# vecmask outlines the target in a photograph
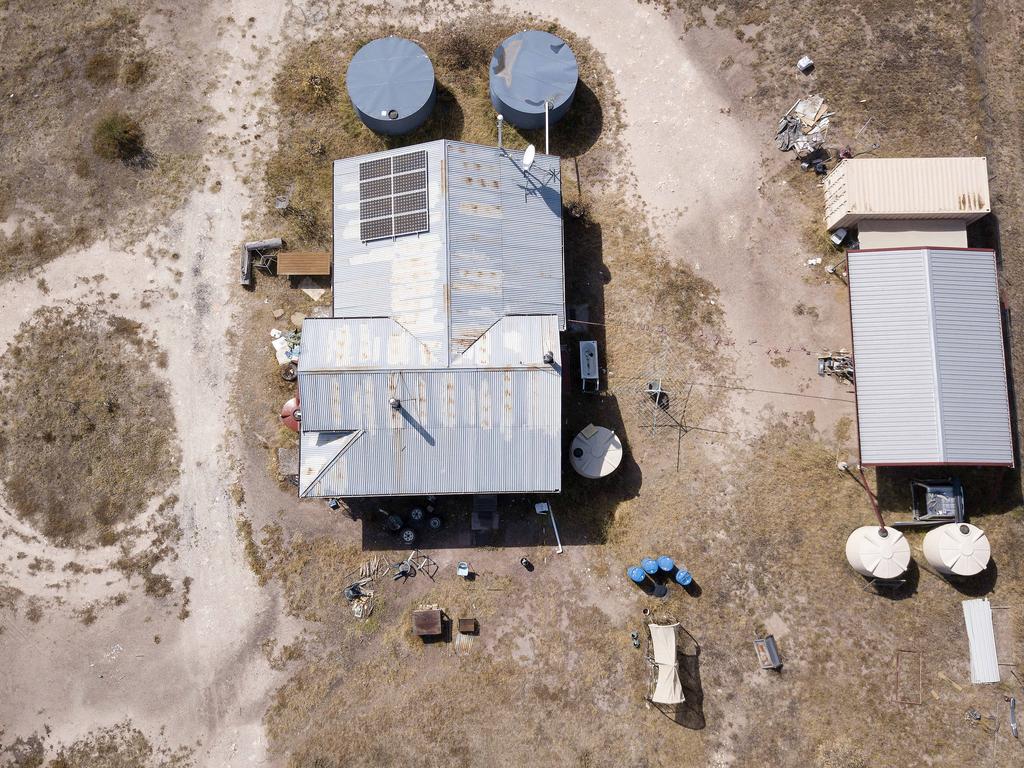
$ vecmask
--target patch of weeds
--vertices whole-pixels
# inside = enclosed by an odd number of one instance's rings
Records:
[[[229,494],[233,502],[236,506],[241,507],[245,499],[245,495],[244,488],[241,483],[242,482],[237,481],[229,487]]]
[[[100,86],[109,84],[114,81],[117,75],[120,63],[118,57],[105,52],[98,52],[89,57],[85,66],[85,76],[93,85]]]
[[[156,746],[138,729],[132,726],[130,721],[126,720],[113,726],[97,729],[67,746],[61,746],[47,768],[183,768],[194,765],[192,749],[183,747],[174,749],[164,746]]]
[[[817,307],[812,305],[807,305],[802,302],[798,302],[794,307],[793,310],[794,315],[799,316],[806,316],[815,320],[819,320],[819,311]]]
[[[190,602],[190,591],[193,581],[192,577],[187,576],[183,578],[182,587],[182,594],[180,608],[178,615],[179,620],[184,621],[190,616],[189,606]]]
[[[27,620],[34,624],[39,622],[44,617],[43,606],[43,601],[35,596],[33,596],[28,599],[28,603],[26,608],[25,615]]]
[[[54,564],[52,560],[36,556],[28,563],[28,570],[33,576],[41,572],[52,572],[54,569]]]
[[[36,285],[38,290],[45,295],[49,293],[49,286],[45,278],[40,277],[37,281]]]
[[[36,733],[28,737],[18,737],[0,751],[0,763],[11,768],[40,768],[44,765],[46,752],[44,740]]]
[[[139,56],[131,57],[125,61],[122,70],[122,78],[125,85],[130,89],[135,89],[144,84],[150,72],[150,61],[144,54]]]
[[[18,601],[23,595],[22,591],[14,587],[0,583],[0,610],[13,610],[16,608]]]
[[[245,556],[250,569],[258,578],[260,585],[265,584],[268,578],[267,563],[259,546],[255,540],[253,525],[248,518],[241,514],[236,517],[236,527],[238,535],[243,544]]]
[[[119,527],[144,510],[149,499],[161,492],[176,477],[177,453],[173,416],[165,406],[169,396],[166,384],[151,371],[149,348],[138,325],[93,309],[49,307],[38,310],[18,331],[3,362],[0,402],[4,430],[0,440],[0,474],[15,512],[60,546],[108,545],[117,542]]]
[[[92,140],[93,151],[101,158],[112,161],[118,160],[127,163],[139,160],[146,153],[144,132],[140,124],[132,117],[123,113],[113,113],[100,120],[94,130]]]
[[[82,622],[85,626],[91,626],[98,618],[98,606],[96,602],[92,602],[83,607],[75,610],[72,612],[78,620]]]

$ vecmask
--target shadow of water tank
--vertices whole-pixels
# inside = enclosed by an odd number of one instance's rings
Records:
[[[549,124],[553,125],[567,113],[573,101],[579,78],[578,64],[575,55],[565,41],[553,34],[537,30],[526,30],[510,37],[497,46],[491,61],[489,72],[489,90],[493,107],[510,123],[518,128],[529,130],[544,128],[546,102]]]
[[[419,45],[408,39],[392,36],[375,40],[361,47],[350,62],[346,77],[346,85],[350,99],[361,121],[375,132],[388,135],[400,135],[409,133],[423,124],[431,114],[436,101],[436,85],[433,67],[427,55]]]

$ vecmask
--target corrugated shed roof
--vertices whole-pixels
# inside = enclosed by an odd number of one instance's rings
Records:
[[[862,219],[937,218],[961,219],[970,222],[991,211],[986,157],[916,158],[878,158],[860,157],[843,160],[824,180],[826,226],[830,229],[852,226]]]
[[[924,248],[880,251],[852,251],[848,252],[858,415],[862,462],[871,465],[921,464],[1014,464],[995,258],[993,251]]]

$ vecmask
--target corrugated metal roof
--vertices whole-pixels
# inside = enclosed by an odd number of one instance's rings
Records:
[[[433,356],[460,355],[500,318],[510,314],[557,315],[560,329],[565,329],[564,273],[559,158],[538,154],[529,172],[522,171],[522,152],[455,142],[438,141],[334,162],[334,317],[391,317],[425,345]],[[362,243],[359,226],[359,164],[367,161],[421,149],[427,150],[429,233]]]
[[[522,152],[502,153],[494,148],[450,142],[447,149],[449,265],[451,285],[451,348],[453,356],[465,350],[501,317],[512,314],[557,315],[564,329],[564,282],[559,162],[557,157],[538,155],[528,173],[521,170]]]
[[[304,324],[299,386],[302,409],[300,459],[300,496],[380,496],[437,493],[502,493],[559,490],[561,471],[561,363],[555,315],[503,317],[450,366],[424,364],[425,358],[408,354],[423,347],[392,321],[377,318],[308,320]],[[390,406],[392,397],[402,401],[399,411]],[[544,363],[544,354],[552,353],[553,363]]]
[[[991,606],[987,599],[963,600],[962,605],[969,644],[970,658],[971,681],[975,684],[1000,682],[1000,673],[992,619]]]
[[[970,222],[991,211],[986,157],[918,158],[858,158],[843,160],[824,180],[825,202],[825,220],[828,229],[852,226],[862,219],[937,218],[961,219]]]
[[[916,249],[848,252],[861,461],[870,465],[921,464],[1013,464],[1007,384],[995,260],[993,251],[924,248]]]
[[[308,318],[303,322],[299,366],[300,373],[316,371],[400,369],[416,369],[443,366],[443,359],[432,355],[430,349],[392,318]]]
[[[428,152],[427,172],[429,232],[363,243],[360,234],[359,163],[412,151],[410,147],[334,161],[334,253],[333,296],[335,317],[390,317],[426,346],[433,357],[447,360],[448,347],[446,202],[442,170],[445,142],[437,141],[414,147]]]
[[[561,477],[561,369],[558,332],[565,329],[561,191],[558,157],[538,155],[529,172],[522,169],[523,152],[442,141],[334,162],[334,319],[310,319],[304,323],[299,371],[301,405],[300,496],[343,496],[558,491]],[[427,152],[429,232],[392,239],[361,242],[358,167],[368,161],[421,149]],[[401,400],[401,409],[391,409],[390,399]]]

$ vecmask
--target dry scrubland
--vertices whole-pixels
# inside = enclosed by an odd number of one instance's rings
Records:
[[[809,412],[764,418],[761,437],[749,443],[713,438],[713,462],[690,434],[683,439],[677,473],[675,433],[649,435],[636,402],[636,379],[656,366],[678,378],[729,376],[719,347],[726,334],[713,285],[670,263],[671,254],[642,227],[643,215],[628,201],[629,175],[615,162],[623,116],[602,56],[568,30],[546,27],[570,40],[580,59],[584,97],[559,133],[567,209],[566,232],[568,296],[599,322],[612,389],[596,401],[568,395],[566,435],[592,420],[613,425],[625,436],[632,456],[616,478],[584,486],[569,472],[558,504],[563,528],[583,546],[560,568],[535,535],[524,549],[544,566],[529,578],[508,565],[521,548],[476,554],[493,568],[474,584],[381,585],[375,615],[360,624],[336,597],[364,558],[349,523],[328,534],[315,512],[298,515],[280,500],[273,524],[252,534],[262,544],[261,573],[284,588],[289,610],[312,623],[302,645],[288,645],[274,658],[294,672],[266,715],[273,748],[294,767],[394,763],[428,752],[440,761],[479,762],[484,755],[502,754],[524,765],[556,760],[579,766],[689,764],[864,766],[901,755],[912,764],[924,743],[956,765],[990,755],[991,742],[959,716],[971,704],[992,712],[991,702],[926,676],[919,705],[894,705],[896,650],[936,647],[930,663],[963,683],[967,657],[947,636],[961,620],[957,591],[928,574],[915,573],[904,602],[867,594],[840,557],[847,533],[871,517],[865,494],[835,471],[836,456],[851,452],[852,425],[844,420],[834,433],[820,434]],[[282,127],[279,151],[268,161],[265,227],[303,246],[329,248],[331,159],[442,137],[492,143],[496,139],[482,66],[495,42],[527,24],[469,17],[433,33],[374,24],[323,36],[285,59],[274,90]],[[919,151],[978,152],[977,79],[962,16],[916,8],[897,28],[922,44],[902,47],[897,33],[879,28],[873,55],[842,56],[856,31],[833,29],[831,9],[800,7],[820,20],[814,51],[823,63],[815,85],[840,112],[839,137],[856,144],[878,140],[888,155]],[[641,703],[644,670],[627,632],[641,627],[641,600],[620,585],[623,564],[647,551],[653,542],[675,542],[698,570],[701,597],[674,596],[662,610],[681,619],[702,645],[696,693],[682,719],[698,731],[673,725]],[[347,61],[363,42],[385,32],[420,40],[437,67],[440,100],[432,121],[410,137],[382,140],[364,129],[347,107],[344,94],[323,85],[342,82]],[[710,23],[736,28],[757,59],[754,88],[735,108],[768,124],[807,86],[790,74],[793,18],[726,8]],[[966,476],[974,511],[1004,551],[1013,553],[1021,543],[1014,474]],[[484,634],[466,655],[412,638],[407,613],[419,602],[439,602],[454,616],[472,613],[484,621]],[[247,402],[265,404],[243,416],[244,430],[273,435],[275,408],[288,393],[269,362],[260,381],[243,383]],[[780,636],[788,666],[781,679],[752,670],[750,638],[767,627]],[[253,323],[263,331],[273,325],[267,306],[311,311],[312,303],[264,280],[255,297],[271,303],[252,307]],[[930,109],[948,111],[941,127],[882,85],[881,72],[915,95],[943,77],[964,85],[928,94]],[[813,180],[794,171],[791,180],[806,208],[794,207],[788,226],[809,230],[819,202]],[[1000,564],[996,604],[1013,605],[1022,597],[1017,563]],[[889,514],[906,516],[905,476],[879,477]],[[723,400],[696,393],[690,404],[691,423],[717,423]],[[730,79],[742,65],[728,61],[706,63]],[[291,194],[283,220],[270,203],[279,194]],[[509,131],[505,139],[516,147],[539,138]],[[682,11],[678,23],[708,21]],[[926,39],[949,43],[941,55]],[[259,352],[242,341],[243,359]]]
[[[636,390],[646,371],[662,370],[679,415],[687,380],[730,381],[728,311],[714,285],[679,264],[688,259],[649,230],[622,136],[627,115],[601,51],[557,23],[465,8],[434,29],[440,9],[425,3],[396,24],[387,10],[345,7],[291,33],[273,88],[278,143],[266,146],[265,196],[246,236],[282,235],[293,247],[329,248],[332,159],[441,137],[488,143],[496,139],[484,65],[497,41],[526,26],[545,27],[569,40],[582,64],[578,102],[558,131],[565,202],[567,296],[598,325],[569,332],[601,341],[610,389],[595,399],[566,395],[566,436],[591,421],[615,427],[627,445],[627,460],[611,479],[585,484],[569,471],[556,507],[568,552],[556,557],[535,517],[506,509],[502,519],[512,546],[434,551],[439,560],[469,559],[481,576],[465,583],[444,569],[436,581],[378,582],[375,612],[365,622],[354,619],[341,593],[368,555],[400,553],[364,550],[363,526],[294,499],[294,488],[278,486],[272,449],[292,442],[275,414],[294,389],[279,379],[266,332],[319,306],[284,280],[260,275],[254,294],[235,289],[239,332],[225,346],[237,365],[234,400],[239,478],[223,481],[239,510],[235,524],[256,584],[304,628],[297,636],[263,636],[259,648],[269,669],[286,674],[263,716],[272,760],[296,768],[417,764],[561,763],[574,766],[765,765],[852,768],[889,764],[1010,765],[1016,746],[1005,733],[963,720],[967,707],[1004,718],[1003,687],[969,687],[960,599],[981,592],[1008,609],[998,631],[1013,649],[1024,636],[1020,488],[1017,473],[965,473],[971,513],[997,544],[996,567],[974,587],[958,588],[915,568],[900,600],[869,594],[841,557],[846,534],[872,517],[864,492],[834,468],[854,447],[849,419],[825,433],[792,400],[759,417],[757,435],[649,432]],[[678,30],[704,25],[700,65],[731,96],[727,103],[767,143],[778,115],[806,90],[819,90],[839,112],[836,137],[862,150],[877,140],[882,154],[989,153],[1008,304],[1017,310],[1015,283],[1024,262],[1019,238],[1020,12],[981,6],[845,2],[723,3],[715,14],[685,0],[662,7]],[[1,9],[0,84],[14,116],[0,125],[8,165],[0,171],[0,212],[11,223],[0,237],[0,269],[18,275],[107,233],[129,238],[176,206],[201,169],[205,110],[185,82],[196,82],[195,65],[142,38],[138,13],[105,3],[67,6],[9,3]],[[176,588],[159,567],[181,536],[170,489],[179,460],[159,352],[137,326],[98,309],[45,310],[20,331],[2,369],[4,488],[22,519],[60,546],[120,544],[110,565],[160,597]],[[413,136],[387,141],[365,130],[350,111],[342,82],[347,61],[364,41],[389,32],[419,39],[438,70],[438,106],[431,120]],[[202,759],[132,725],[89,722],[66,744],[0,730],[0,765],[18,768],[183,768]],[[688,702],[673,723],[643,704],[646,670],[628,632],[643,629],[645,605],[682,621],[701,647],[687,681]],[[623,566],[662,547],[680,555],[696,574],[701,592],[653,603],[625,585]],[[482,632],[468,648],[422,643],[409,632],[409,611],[425,601],[480,619]],[[821,201],[813,180],[792,167],[784,173],[793,197],[769,225],[813,231]],[[136,120],[145,152],[122,153],[96,140],[95,127],[113,114]],[[696,390],[687,404],[689,423],[726,427],[736,400]],[[765,629],[777,634],[787,667],[779,677],[754,669],[750,639]],[[35,621],[47,605],[26,597],[1,569],[0,610]],[[872,475],[888,515],[907,516],[906,473]],[[897,652],[928,649],[921,674],[894,680]],[[720,60],[713,35],[736,36],[744,55]],[[805,50],[820,63],[809,83],[791,65]],[[140,140],[131,121],[108,125],[132,147]],[[508,129],[505,140],[515,147],[543,139]],[[530,575],[516,563],[522,553],[539,566]],[[192,733],[167,736],[174,745],[197,742]],[[179,619],[189,619],[186,576]],[[101,606],[90,606],[79,618],[90,625]],[[291,200],[283,214],[273,207],[278,194]],[[234,275],[235,251],[220,257]],[[737,258],[732,250],[700,258]],[[1022,342],[1010,324],[1012,350]]]
[[[39,310],[14,338],[3,363],[0,390],[0,412],[4,413],[0,457],[6,496],[18,513],[48,538],[63,546],[111,545],[121,537],[123,526],[145,509],[150,499],[166,491],[177,475],[179,461],[173,416],[167,405],[168,389],[157,368],[163,359],[155,343],[143,337],[139,323],[84,307],[68,310],[52,307]]]
[[[106,236],[135,240],[182,203],[186,192],[198,180],[205,118],[196,89],[203,84],[174,52],[149,47],[140,28],[140,19],[157,4],[145,2],[127,4],[113,0],[65,3],[13,0],[0,9],[0,82],[5,117],[0,122],[0,141],[6,160],[0,171],[0,215],[9,222],[0,232],[0,270],[5,276],[25,272],[46,263],[71,248],[79,248]],[[142,134],[141,151],[124,158],[110,157],[95,140],[97,129],[105,119],[123,114],[138,124]],[[187,14],[188,3],[177,9]]]

